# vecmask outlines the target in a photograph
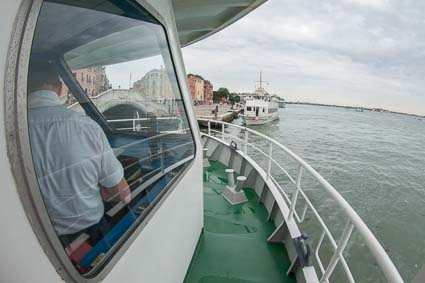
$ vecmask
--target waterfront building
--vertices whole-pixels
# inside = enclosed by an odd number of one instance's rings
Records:
[[[103,92],[109,88],[109,81],[106,75],[105,68],[104,66],[95,66],[81,69],[73,70],[73,74],[85,92],[91,97],[95,96]],[[60,97],[65,103],[70,104],[74,103],[74,98],[64,82],[62,82],[61,86]]]
[[[188,77],[188,81],[192,99],[194,103],[198,104],[207,103],[212,99],[212,96],[213,86],[210,81],[204,80],[204,78],[199,75],[189,74]]]
[[[136,91],[140,94],[145,97],[153,98],[156,97],[157,101],[162,102],[168,100],[173,99],[173,95],[172,93],[171,86],[166,70],[162,65],[160,69],[154,69],[148,72],[139,80],[133,83],[132,91]]]
[[[204,103],[207,104],[213,101],[213,87],[212,83],[208,80],[204,80]]]

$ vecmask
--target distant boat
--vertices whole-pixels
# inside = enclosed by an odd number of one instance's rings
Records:
[[[262,74],[260,71],[260,87],[256,89],[255,94],[251,96],[245,98],[245,105],[242,117],[244,124],[249,125],[259,125],[268,123],[279,118],[278,105],[278,101],[275,96],[270,96],[262,86]]]
[[[280,97],[277,97],[277,101],[279,109],[280,108],[285,108],[286,102],[284,101],[286,100]]]
[[[364,112],[364,109],[362,108],[356,108],[355,111],[358,112]]]

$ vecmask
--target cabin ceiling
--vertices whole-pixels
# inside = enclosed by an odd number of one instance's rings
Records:
[[[186,46],[205,38],[228,26],[249,13],[268,0],[172,0],[173,7],[181,46]]]

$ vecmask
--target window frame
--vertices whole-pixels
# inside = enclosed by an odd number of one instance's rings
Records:
[[[74,94],[74,98],[79,102],[81,106],[88,116],[98,123],[107,134],[126,136],[134,136],[136,137],[140,135],[138,132],[128,131],[119,131],[110,127],[105,117],[94,104],[85,90],[83,90],[83,86],[75,79],[71,70],[62,55],[61,57],[55,59],[55,64],[62,79],[68,88]],[[171,171],[189,161],[195,158],[195,154],[192,154],[178,161],[174,164],[168,167],[164,168],[159,172],[153,175],[144,182],[134,189],[137,195],[151,184],[157,181]],[[145,141],[152,139],[159,139],[160,142],[162,137],[166,136],[169,134],[160,134],[142,139]],[[193,144],[195,145],[191,129],[190,127],[183,130],[187,133],[188,128],[192,137]],[[189,121],[188,117],[185,110],[186,119]],[[109,214],[109,211],[105,211],[105,214]],[[181,95],[180,86],[178,90]],[[118,203],[116,207],[121,207]],[[196,150],[196,146],[194,146],[194,150]],[[111,210],[116,210],[115,207]],[[174,69],[174,64],[172,61],[173,67]],[[123,206],[117,211],[121,210]],[[156,198],[154,202],[156,204]]]
[[[127,0],[126,4],[130,2],[148,12],[162,26],[165,36],[172,65],[176,78],[177,87],[182,97],[181,102],[187,116],[189,129],[192,137],[194,150],[192,158],[184,163],[180,172],[169,182],[161,195],[155,200],[155,204],[145,218],[135,222],[116,244],[105,262],[93,272],[81,275],[70,261],[55,232],[40,192],[31,153],[29,137],[27,114],[27,79],[32,43],[38,17],[44,0],[22,0],[15,21],[9,47],[6,64],[4,96],[5,114],[5,125],[7,152],[15,182],[17,191],[34,233],[51,263],[60,277],[67,282],[78,282],[93,283],[101,281],[105,278],[146,226],[181,180],[193,165],[195,160],[198,155],[197,144],[195,135],[198,131],[196,125],[191,119],[194,114],[188,110],[188,100],[182,87],[182,81],[186,78],[181,78],[177,71],[175,59],[176,55],[170,42],[171,35],[164,18],[145,0]]]

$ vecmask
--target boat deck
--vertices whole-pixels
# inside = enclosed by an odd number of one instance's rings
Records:
[[[258,198],[254,190],[248,188],[244,189],[249,202],[232,206],[220,195],[227,183],[225,171],[226,167],[219,162],[211,161],[211,166],[205,169],[208,176],[208,181],[204,181],[204,230],[199,240],[197,248],[185,278],[185,282],[219,283],[284,282],[296,282],[294,278],[285,276],[289,265],[289,259],[283,245],[267,243],[267,237],[273,232],[275,227],[273,223],[267,222],[267,211],[263,204],[259,203]]]

